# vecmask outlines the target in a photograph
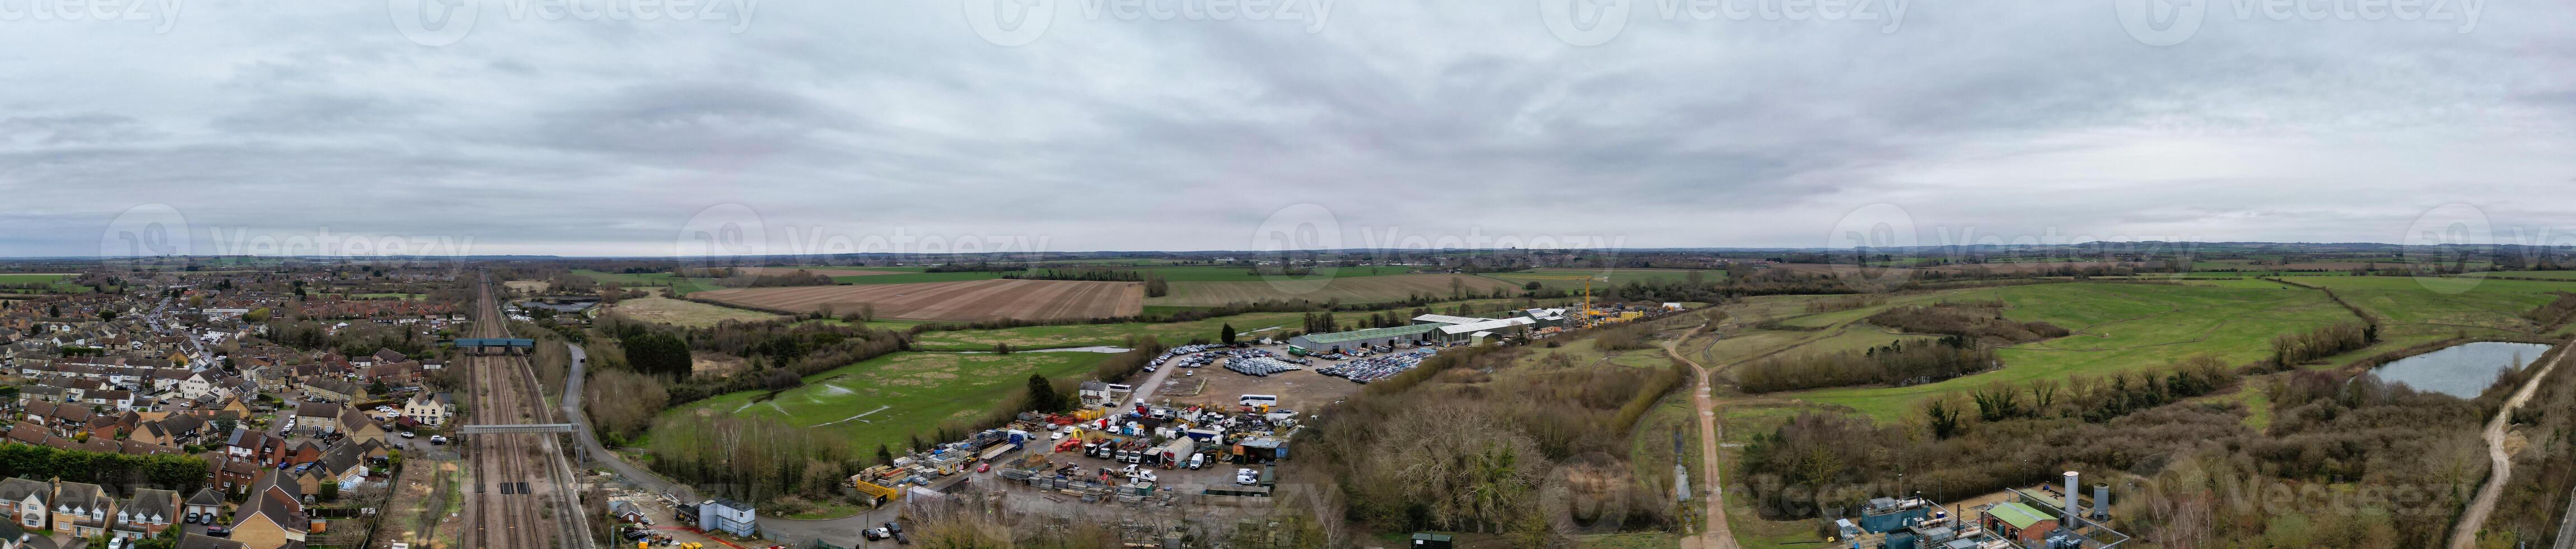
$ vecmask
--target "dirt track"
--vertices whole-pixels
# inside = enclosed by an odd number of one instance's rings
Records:
[[[2543,381],[2567,360],[2568,351],[2562,351],[2512,395],[2484,430],[2483,437],[2488,444],[2491,463],[2489,478],[2454,527],[2450,547],[2454,549],[2470,549],[2476,546],[2478,534],[2497,505],[2502,491],[2510,480],[2512,470],[2511,455],[2506,446],[2508,423],[2513,413],[2533,397]],[[2576,340],[2561,345],[2563,350],[2576,345]]]
[[[691,297],[762,310],[807,312],[829,305],[838,313],[856,312],[864,305],[872,305],[877,318],[949,321],[1013,319],[1042,320],[1133,316],[1141,312],[1143,289],[1140,283],[994,279],[988,280],[902,284],[822,286],[728,289],[694,293]]]

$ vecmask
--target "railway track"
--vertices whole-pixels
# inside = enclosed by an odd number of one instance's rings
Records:
[[[469,549],[589,549],[593,546],[567,489],[571,476],[550,434],[501,433],[472,435],[474,439],[458,441],[466,445],[474,486],[466,519],[470,521]],[[511,425],[552,423],[552,414],[544,409],[542,393],[524,356],[470,356],[465,359],[472,401],[468,425]],[[474,330],[475,337],[496,338],[510,337],[487,279],[480,287]]]

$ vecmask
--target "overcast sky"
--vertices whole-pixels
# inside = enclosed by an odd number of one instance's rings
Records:
[[[1267,9],[1222,0],[897,2],[715,0],[691,9],[633,0],[562,11],[534,0],[441,0],[195,0],[114,5],[93,0],[0,0],[0,255],[84,255],[144,248],[232,254],[324,234],[447,244],[429,253],[609,255],[685,253],[697,234],[771,253],[966,245],[1007,251],[1186,250],[1453,243],[1829,247],[1850,227],[1910,227],[1916,244],[1997,237],[2400,242],[2429,217],[2507,229],[2576,231],[2576,5],[2560,0],[2378,1],[2194,2],[2154,25],[2158,0],[1863,2],[1842,9],[1781,0],[1591,3],[1543,0],[1273,2]],[[189,228],[186,240],[154,240],[152,225]]]

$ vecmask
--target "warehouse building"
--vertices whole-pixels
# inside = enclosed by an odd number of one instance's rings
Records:
[[[1289,339],[1288,346],[1292,354],[1309,354],[1332,353],[1372,346],[1387,346],[1430,339],[1428,335],[1443,326],[1439,324],[1417,324],[1409,326],[1367,329],[1352,331],[1299,335]]]

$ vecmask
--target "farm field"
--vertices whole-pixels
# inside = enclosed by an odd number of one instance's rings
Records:
[[[937,282],[952,282],[1000,279],[1004,273],[988,271],[931,273],[922,272],[886,271],[886,274],[855,275],[833,275],[832,279],[839,284],[870,285],[930,283]]]
[[[1219,282],[1264,281],[1270,279],[1253,273],[1250,268],[1214,266],[1176,266],[1172,267],[1154,267],[1134,269],[1141,273],[1160,277],[1169,282]],[[1286,280],[1314,280],[1334,278],[1380,276],[1408,274],[1412,268],[1399,266],[1361,266],[1357,267],[1337,267],[1318,269],[1316,275],[1295,277],[1270,277]],[[1327,270],[1331,271],[1328,275],[1323,273]]]
[[[46,290],[33,290],[54,293],[87,293],[95,291],[95,288],[71,283],[70,279],[78,275],[67,273],[13,273],[9,274],[0,274],[0,285],[20,285],[45,284],[51,287]],[[0,292],[18,292],[31,290],[7,289]]]
[[[908,272],[903,271],[858,267],[750,267],[734,269],[736,273],[758,275],[779,275],[790,274],[801,270],[828,277],[861,276],[900,274]]]
[[[705,292],[698,296],[719,303],[761,310],[807,312],[829,306],[837,312],[855,312],[868,305],[876,318],[905,320],[964,321],[1011,319],[1046,320],[1134,316],[1140,313],[1143,288],[1138,283],[994,279],[962,282],[723,289]]]
[[[2498,271],[2484,274],[2491,277],[2510,278],[2529,278],[2576,281],[2576,271]]]
[[[742,415],[780,418],[798,427],[831,428],[856,438],[854,447],[871,448],[879,442],[901,448],[912,435],[932,433],[942,422],[980,415],[1022,387],[1032,372],[1058,378],[1087,373],[1110,354],[1071,352],[988,354],[900,352],[804,377],[805,384],[765,399],[766,391],[747,391],[726,394],[664,412],[670,414]]]
[[[1320,302],[1334,300],[1344,303],[1372,303],[1404,300],[1416,295],[1430,295],[1445,298],[1451,294],[1453,281],[1471,292],[1518,291],[1520,284],[1470,275],[1436,274],[1405,274],[1309,280],[1218,282],[1170,282],[1170,295],[1146,299],[1145,304],[1161,306],[1222,306],[1230,303],[1301,299]]]
[[[1912,412],[1918,402],[1927,397],[1996,383],[2135,370],[2165,365],[2194,355],[2209,354],[2236,365],[2268,357],[2273,336],[2358,319],[2315,290],[2131,284],[2070,283],[1975,289],[1951,294],[1952,299],[2000,299],[2010,304],[2005,317],[2021,322],[2044,321],[2075,331],[2074,336],[2007,347],[1999,353],[2005,365],[2001,370],[1912,387],[1849,387],[1787,393],[1782,395],[1817,403],[1844,406],[1887,422]]]
[[[1548,288],[1567,289],[1581,289],[1584,284],[1584,280],[1559,280],[1553,278],[1596,276],[1608,276],[1608,285],[1617,285],[1635,282],[1675,282],[1687,280],[1691,273],[1698,272],[1707,281],[1723,281],[1727,276],[1723,270],[1660,269],[1534,269],[1525,271],[1498,273],[1484,273],[1480,275],[1517,284],[1524,284],[1535,281]],[[1595,280],[1592,284],[1597,289],[1605,284]]]
[[[1278,326],[1286,330],[1298,329],[1303,313],[1250,313],[1187,322],[1167,323],[1146,323],[1140,322],[1027,327],[987,330],[932,331],[917,334],[914,345],[917,350],[989,350],[996,344],[1006,344],[1022,349],[1125,345],[1129,336],[1152,336],[1165,345],[1181,345],[1193,339],[1219,340],[1220,327],[1231,324],[1240,333]],[[1268,332],[1243,336],[1245,340],[1256,340]]]
[[[696,292],[719,289],[710,279],[700,278],[678,278],[670,273],[641,273],[633,274],[613,273],[585,270],[573,270],[572,274],[589,278],[600,284],[615,284],[626,287],[671,287],[676,294],[685,295]]]
[[[637,319],[695,328],[714,326],[728,320],[751,322],[779,319],[779,315],[696,302],[655,296],[651,297],[625,299],[607,306],[608,310]]]
[[[2283,277],[2288,281],[2331,289],[2353,304],[2383,319],[2381,343],[2345,358],[2357,360],[2379,352],[2466,334],[2472,338],[2536,337],[2539,327],[2519,315],[2555,299],[2555,292],[2576,291],[2576,284],[2546,281],[2480,280],[2466,278],[2346,277]]]

